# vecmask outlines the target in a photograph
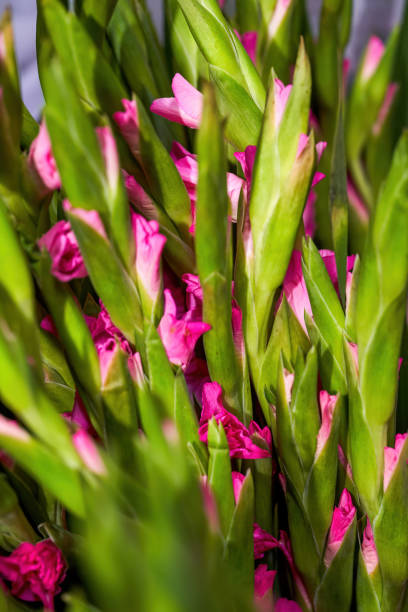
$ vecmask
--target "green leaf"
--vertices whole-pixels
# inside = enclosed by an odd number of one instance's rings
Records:
[[[229,446],[222,424],[217,424],[213,418],[208,422],[208,447],[209,453],[208,476],[208,482],[216,500],[221,530],[224,536],[227,537],[231,524],[232,518],[235,508],[234,496],[231,472],[231,466]]]
[[[128,92],[118,78],[113,69],[76,15],[63,8],[58,0],[38,0],[39,11],[51,43],[51,47],[57,55],[75,86],[79,94],[90,106],[107,113],[111,117],[113,113],[121,108],[121,98],[128,98]],[[40,57],[39,67],[41,81],[47,102],[51,85],[47,76],[49,60],[42,62]],[[65,93],[64,88],[60,93],[61,98]],[[63,115],[63,107],[61,107],[61,115]],[[67,99],[65,105],[69,104]]]
[[[347,185],[347,176],[344,137],[343,110],[343,105],[341,100],[338,107],[336,128],[332,162],[330,185],[330,204],[331,214],[332,236],[336,260],[339,292],[343,306],[345,308],[346,298],[347,263],[348,245],[348,208]]]
[[[54,451],[49,449],[26,433],[20,436],[11,436],[1,431],[0,436],[1,447],[7,452],[30,474],[46,489],[60,500],[70,511],[79,516],[83,516],[84,510],[82,493],[78,471],[64,464]]]
[[[372,217],[366,249],[362,258],[356,310],[356,340],[358,345],[360,370],[360,386],[366,417],[370,424],[384,426],[393,414],[398,378],[398,364],[404,320],[408,270],[408,134],[403,133],[395,153],[392,166],[375,211]]]
[[[345,317],[335,289],[322,259],[313,242],[309,239],[303,243],[303,251],[302,268],[316,326],[332,356],[336,368],[344,380],[338,380],[339,387],[334,391],[345,392],[345,372],[343,352],[343,332],[345,325]]]
[[[44,255],[40,261],[35,264],[34,268],[35,276],[48,307],[70,364],[82,386],[89,392],[91,396],[98,397],[101,384],[100,377],[99,361],[92,338],[81,311],[69,287],[55,279],[50,272],[50,259]]]
[[[257,143],[262,123],[262,114],[260,110],[253,101],[242,85],[240,84],[224,70],[216,66],[210,65],[209,68],[210,77],[216,87],[217,99],[221,114],[226,117],[226,122],[225,129],[226,137],[234,146],[238,150],[245,150],[246,146],[253,145]]]
[[[290,409],[293,426],[293,436],[299,458],[305,473],[309,472],[313,462],[315,454],[317,436],[320,427],[319,408],[316,395],[318,369],[316,349],[313,346],[307,355],[305,364],[301,371],[298,367],[295,370],[295,382],[293,388],[291,405]]]
[[[265,91],[260,78],[251,60],[225,19],[217,3],[212,0],[203,0],[199,2],[192,0],[178,0],[180,6],[183,11],[192,33],[201,51],[209,64],[225,72],[248,92],[258,108],[262,110],[265,103]]]
[[[251,472],[248,470],[242,486],[238,503],[235,509],[226,542],[225,555],[225,561],[230,568],[236,583],[246,589],[249,594],[253,592],[254,569],[253,534],[254,510],[254,486]]]
[[[223,387],[226,401],[237,416],[243,418],[242,410],[241,383],[232,330],[231,317],[231,304],[230,237],[230,226],[228,220],[228,201],[226,185],[226,169],[225,152],[222,129],[216,107],[213,89],[208,86],[205,90],[203,116],[197,142],[199,165],[199,173],[197,195],[196,250],[197,265],[203,294],[203,320],[212,327],[204,336],[204,345],[211,378],[217,381]]]
[[[77,239],[87,269],[94,287],[108,311],[114,323],[133,344],[140,350],[142,346],[143,328],[140,300],[134,283],[123,266],[118,256],[109,241],[78,215],[73,207],[67,214]],[[116,299],[119,294],[122,300]]]

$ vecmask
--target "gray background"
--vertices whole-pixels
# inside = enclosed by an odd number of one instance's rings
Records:
[[[38,117],[42,107],[43,101],[36,68],[35,53],[35,36],[36,0],[0,0],[0,10],[4,11],[5,7],[11,5],[13,10],[13,22],[15,34],[17,54],[20,70],[23,99],[31,112]],[[376,34],[385,38],[392,27],[399,19],[402,11],[403,0],[354,0],[353,32],[347,55],[353,60],[359,56],[370,34]],[[159,28],[162,24],[162,0],[147,0]],[[321,0],[307,0],[313,19],[313,24],[316,29]]]

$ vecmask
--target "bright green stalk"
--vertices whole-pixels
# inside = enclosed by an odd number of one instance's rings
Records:
[[[199,165],[199,174],[197,194],[196,247],[197,265],[203,292],[203,321],[211,325],[211,330],[204,335],[204,345],[211,377],[223,387],[227,403],[239,417],[243,419],[242,374],[239,370],[231,323],[231,308],[232,292],[230,226],[228,219],[228,201],[226,185],[226,171],[225,148],[220,120],[217,110],[213,88],[207,86],[205,92],[203,116],[197,142]]]
[[[376,465],[371,467],[375,475],[373,482],[367,483],[366,465],[368,461],[365,447],[360,440],[358,423],[350,423],[352,465],[357,486],[361,490],[371,486],[373,504],[381,496],[381,477],[383,465],[383,449],[386,438],[387,425],[394,411],[398,378],[398,364],[405,314],[408,267],[408,134],[403,134],[394,155],[392,166],[372,219],[367,243],[362,263],[357,299],[356,322],[356,339],[358,347],[359,375],[358,387],[361,400],[361,417],[365,422],[372,441]],[[362,493],[362,501],[371,518],[373,506]],[[360,409],[351,404],[351,413]]]

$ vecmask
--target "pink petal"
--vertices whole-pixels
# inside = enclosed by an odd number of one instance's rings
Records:
[[[33,141],[31,145],[27,160],[30,169],[37,174],[46,188],[51,191],[61,188],[61,181],[53,154],[52,155],[51,143],[44,120],[40,126],[39,132],[37,136]]]
[[[154,100],[150,108],[151,111],[170,120],[187,126],[194,129],[198,128],[201,121],[203,98],[202,94],[183,78],[180,74],[176,74],[173,79],[172,84],[173,91],[175,98],[161,98]]]
[[[194,87],[180,74],[176,73],[172,81],[172,89],[175,97],[180,106],[181,110],[194,121],[196,122],[197,127],[200,125],[202,113],[203,101],[203,95]]]
[[[275,127],[278,128],[282,120],[290,94],[292,89],[292,85],[285,86],[279,79],[275,79],[274,83],[275,101]]]
[[[255,570],[254,577],[254,592],[255,598],[260,599],[264,597],[266,593],[272,589],[277,572],[272,570],[268,570],[268,566],[265,564],[259,564]]]
[[[320,391],[319,397],[321,414],[321,426],[318,433],[315,457],[317,459],[323,450],[330,436],[332,425],[334,412],[338,397],[337,395],[330,395],[325,391]]]
[[[68,282],[73,279],[87,277],[87,272],[75,236],[68,221],[59,221],[45,234],[37,241],[39,248],[46,248],[49,253],[52,262],[51,271],[56,278],[62,282]]]
[[[88,210],[72,206],[69,201],[65,199],[63,202],[63,206],[64,210],[76,216],[82,221],[88,225],[102,237],[108,240],[107,235],[102,221],[98,212],[94,210]]]
[[[122,135],[129,147],[135,157],[140,157],[139,120],[136,102],[132,100],[122,99],[122,104],[125,110],[124,112],[119,111],[113,114],[113,118],[116,123],[117,124]]]
[[[385,46],[381,39],[375,36],[372,36],[369,41],[365,53],[361,75],[363,80],[365,81],[369,80],[376,70],[380,62],[385,51]]]
[[[316,229],[315,210],[315,205],[317,198],[316,193],[312,190],[309,194],[304,211],[303,216],[303,220],[305,231],[305,235],[313,238]]]
[[[379,564],[379,560],[372,529],[370,522],[367,517],[367,525],[364,531],[363,535],[363,539],[361,547],[361,551],[364,563],[367,571],[369,575],[375,572]]]
[[[240,496],[240,495],[245,477],[242,473],[234,471],[232,471],[232,478],[235,503],[238,504]]]
[[[235,34],[242,44],[247,53],[254,64],[256,63],[256,50],[257,46],[258,34],[256,31],[251,31],[241,34],[236,30],[234,30]]]
[[[356,512],[351,496],[347,489],[344,489],[341,496],[339,506],[334,509],[334,510],[324,557],[324,562],[327,568],[329,567],[341,546],[347,533],[353,522]]]
[[[403,434],[397,434],[395,438],[395,448],[389,447],[384,447],[384,480],[383,484],[384,492],[386,491],[399,461],[400,456],[404,446],[405,442],[408,437],[408,433]]]
[[[156,220],[148,221],[142,216],[132,212],[131,217],[131,222],[136,248],[136,255],[135,264],[138,281],[153,303],[157,300],[161,291],[161,257],[163,249],[167,239],[163,235],[159,233],[159,226]]]
[[[124,177],[127,196],[130,202],[146,217],[152,219],[157,218],[157,212],[156,207],[152,199],[145,191],[142,186],[138,183],[134,177],[126,173],[126,171],[122,170],[123,177]]]
[[[106,468],[102,460],[94,440],[84,430],[80,429],[72,437],[74,445],[79,455],[86,466],[90,471],[98,475],[106,475]]]
[[[116,190],[119,178],[119,160],[116,145],[116,143],[111,130],[109,126],[95,128],[98,137],[104,162],[105,164],[107,180],[109,185],[112,190]]]
[[[185,314],[181,319],[176,318],[177,312],[176,304],[170,290],[165,289],[164,293],[165,301],[164,314],[159,324],[158,331],[166,351],[169,360],[176,365],[185,367],[192,356],[195,345],[200,336],[211,328],[208,324],[202,322],[188,321]]]
[[[5,417],[0,414],[0,435],[14,439],[23,442],[30,442],[30,436],[27,431],[20,426],[17,421],[10,419]]]

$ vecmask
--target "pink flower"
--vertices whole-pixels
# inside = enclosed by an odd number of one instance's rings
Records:
[[[62,414],[66,421],[73,423],[81,429],[85,431],[92,436],[96,438],[97,434],[90,420],[86,409],[82,400],[77,391],[76,390],[74,404],[71,412],[66,412]]]
[[[201,122],[203,99],[203,95],[185,79],[178,72],[174,77],[172,82],[173,98],[160,98],[153,101],[150,108],[151,111],[165,118],[194,129],[198,128]]]
[[[127,192],[127,196],[130,202],[148,219],[157,219],[157,213],[156,206],[152,199],[134,177],[130,175],[124,170],[121,171],[125,182],[125,187]]]
[[[187,284],[186,292],[189,320],[194,321],[201,321],[202,317],[203,293],[199,278],[198,276],[190,273],[185,273],[182,277],[182,281]]]
[[[179,143],[174,142],[171,152],[171,156],[182,179],[190,198],[192,218],[193,222],[190,231],[193,235],[195,230],[197,193],[198,173],[198,164],[196,155],[189,152]],[[232,220],[236,222],[240,193],[244,183],[243,179],[231,173],[227,173],[227,191],[231,204]]]
[[[133,155],[137,158],[140,156],[139,118],[138,117],[138,112],[136,102],[132,100],[122,99],[122,104],[124,108],[124,112],[120,111],[114,113],[113,118],[117,125],[124,139],[128,145]]]
[[[275,612],[302,612],[302,608],[294,601],[286,599],[287,598],[279,598],[276,602],[274,608]]]
[[[258,35],[257,31],[252,31],[246,32],[241,35],[237,30],[234,30],[235,34],[242,44],[247,53],[254,64],[256,63],[256,54]]]
[[[118,351],[121,350],[127,354],[128,358],[128,365],[131,376],[136,379],[138,375],[138,359],[132,350],[128,342],[121,332],[112,322],[109,313],[101,303],[101,309],[97,317],[84,316],[89,329],[98,354],[102,382],[103,386],[107,381],[111,365]]]
[[[233,337],[235,349],[236,354],[239,360],[242,361],[245,353],[245,342],[243,333],[242,320],[243,319],[242,312],[238,304],[234,298],[232,301],[232,325]]]
[[[275,103],[275,111],[274,109],[275,117],[275,128],[278,129],[282,120],[289,98],[292,89],[292,85],[285,86],[279,79],[275,79],[274,83]]]
[[[36,543],[24,542],[7,557],[0,556],[0,574],[7,581],[11,583],[11,593],[20,599],[31,602],[42,602],[46,610],[54,610],[54,598],[61,590],[60,584],[65,580],[67,566],[60,550],[55,546],[51,540],[45,540]]]
[[[364,57],[361,75],[363,81],[368,81],[371,77],[375,73],[385,51],[385,46],[381,39],[373,35],[369,40]]]
[[[207,475],[200,476],[200,484],[203,500],[204,509],[209,525],[214,533],[220,530],[218,511],[216,501],[213,494],[212,490],[209,484]]]
[[[302,257],[300,251],[294,250],[287,271],[283,284],[283,291],[291,307],[303,329],[307,334],[307,330],[304,318],[304,311],[312,317],[312,311],[303,274],[301,262]],[[336,263],[334,252],[327,250],[321,250],[320,253],[329,275],[337,291],[338,289],[338,283]],[[350,284],[352,276],[351,271],[354,268],[355,256],[349,256],[347,259],[347,280]]]
[[[54,336],[58,338],[58,332],[56,328],[55,324],[51,316],[51,315],[48,314],[41,320],[40,325],[41,328]]]
[[[408,437],[408,433],[403,434],[397,434],[395,438],[395,448],[389,447],[384,447],[384,480],[383,484],[384,492],[386,491],[388,487],[396,468],[399,461],[400,456],[402,452],[406,441]]]
[[[235,503],[238,504],[245,477],[242,473],[234,471],[233,470],[231,474],[232,476],[233,488]]]
[[[132,212],[131,218],[132,228],[136,246],[136,255],[135,264],[138,281],[147,295],[153,303],[158,299],[161,288],[161,257],[164,246],[166,242],[166,238],[159,233],[159,225],[156,220],[148,221],[142,216]]]
[[[247,198],[249,200],[249,194],[251,186],[253,170],[257,149],[256,145],[249,145],[244,152],[235,152],[234,155],[240,164],[244,173],[247,184],[248,193]]]
[[[61,187],[61,181],[51,147],[51,143],[44,120],[40,125],[40,129],[38,134],[31,144],[27,160],[28,166],[33,174],[39,178],[44,187],[45,192],[56,190]]]
[[[379,564],[379,560],[373,534],[372,528],[369,520],[367,518],[367,524],[363,534],[363,540],[361,546],[361,551],[363,559],[367,572],[369,575],[375,572]]]
[[[347,489],[344,489],[340,498],[339,506],[334,509],[332,520],[329,532],[324,558],[325,567],[329,567],[340,548],[344,540],[349,529],[353,523],[356,512],[356,509],[353,504],[351,496]]]
[[[276,548],[281,548],[280,542],[273,536],[263,529],[257,524],[255,522],[253,531],[254,545],[254,560],[262,559],[264,555],[267,551],[272,550]]]
[[[218,383],[213,382],[204,384],[202,398],[203,407],[200,420],[199,434],[201,441],[207,443],[208,427],[208,423],[211,418],[215,418],[216,422],[222,424],[227,438],[230,450],[230,456],[235,458],[254,459],[265,458],[271,456],[270,442],[271,442],[270,433],[267,428],[261,430],[253,421],[248,429],[240,422],[238,418],[225,409],[222,403],[222,388]],[[262,446],[258,446],[254,441],[258,441]]]
[[[88,225],[96,232],[102,237],[107,240],[106,232],[102,221],[99,214],[96,210],[89,210],[76,207],[73,207],[69,201],[66,198],[63,202],[64,211],[73,215],[74,215],[84,223]]]
[[[47,249],[50,255],[52,261],[51,272],[57,279],[63,282],[67,282],[76,278],[83,278],[87,276],[87,271],[84,264],[82,256],[79,250],[78,243],[68,221],[59,221],[45,234],[38,240],[38,245]]]
[[[97,127],[96,130],[97,135],[100,145],[106,171],[106,175],[109,186],[112,190],[116,190],[118,184],[120,167],[119,166],[119,160],[115,141],[110,126],[104,126],[102,127]]]
[[[337,395],[331,395],[326,391],[320,391],[319,397],[321,414],[321,426],[318,433],[315,457],[319,457],[325,446],[330,436],[333,421],[333,417],[338,397]]]
[[[84,429],[80,429],[73,434],[72,439],[74,445],[85,466],[92,472],[101,476],[106,474],[106,468],[102,460],[94,440]]]
[[[265,594],[273,588],[275,577],[277,572],[272,570],[268,570],[268,566],[265,564],[259,564],[255,570],[254,579],[254,592],[255,598],[259,599],[263,598]]]
[[[173,364],[185,367],[192,356],[195,345],[200,336],[212,327],[204,322],[190,321],[187,313],[180,318],[177,317],[177,306],[170,290],[166,289],[164,291],[165,303],[164,314],[158,327],[158,331],[166,351],[168,358]]]

